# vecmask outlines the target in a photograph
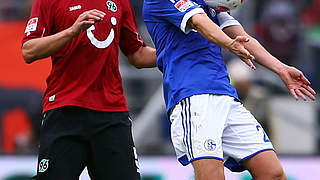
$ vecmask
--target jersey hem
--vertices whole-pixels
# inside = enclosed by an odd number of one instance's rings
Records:
[[[196,95],[206,94],[219,95],[224,95],[229,96],[234,98],[241,103],[242,103],[242,102],[237,95],[237,94],[228,93],[224,92],[214,91],[210,91],[212,92],[199,92],[188,94],[179,98],[178,97],[178,101],[172,104],[174,105],[167,107],[166,112],[167,110],[167,114],[169,114],[170,110],[176,106],[179,102],[186,98]]]
[[[43,108],[42,114],[43,113],[45,113],[47,111],[58,108],[66,106],[74,106],[79,107],[96,111],[114,112],[120,112],[129,111],[129,110],[127,106],[123,107],[110,107],[112,106],[106,107],[96,107],[87,105],[83,105],[76,103],[64,103],[66,104],[61,104],[53,105],[49,107]]]

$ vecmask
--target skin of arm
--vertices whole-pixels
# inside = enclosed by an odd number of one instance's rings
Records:
[[[278,74],[287,87],[290,92],[297,101],[299,96],[306,101],[305,95],[309,96],[312,100],[315,100],[314,94],[315,96],[316,92],[310,87],[310,83],[311,84],[301,71],[293,67],[287,65],[283,63],[275,57],[270,54],[257,40],[246,33],[242,26],[230,26],[223,29],[223,30],[229,37],[233,38],[239,36],[247,36],[250,40],[244,44],[246,49],[255,57],[255,61],[272,71]]]
[[[59,50],[69,42],[73,37],[71,31],[70,33],[70,29],[66,29],[66,30],[60,32],[53,35],[47,36],[45,37],[32,39],[24,43],[22,47],[22,55],[25,60],[25,62],[29,64],[37,60],[45,58],[50,56],[57,52]]]
[[[245,44],[246,49],[256,58],[255,61],[271,70],[272,71],[276,73],[281,72],[279,71],[287,66],[288,65],[286,65],[270,54],[257,40],[246,33],[242,26],[230,26],[223,29],[223,30],[229,37],[233,38],[239,36],[245,36],[249,38],[250,40],[246,43]]]
[[[145,46],[146,47],[141,47],[135,52],[131,55],[129,55],[127,56],[130,63],[131,64],[137,68],[149,68],[156,67],[156,51],[155,49],[151,47]]]
[[[253,69],[256,69],[251,60],[254,60],[255,58],[254,56],[250,54],[250,52],[245,49],[244,44],[248,42],[249,38],[245,36],[238,36],[231,38],[221,30],[219,26],[214,23],[205,13],[199,13],[201,14],[196,14],[191,17],[188,22],[188,26],[189,25],[205,38],[211,42],[216,44],[228,50],[233,53],[239,57],[249,66]]]
[[[63,47],[73,38],[77,36],[82,32],[97,22],[102,21],[105,14],[104,12],[95,9],[84,12],[80,15],[72,26],[67,29],[53,35],[48,36],[39,38],[32,39],[24,43],[22,47],[22,55],[25,60],[25,62],[29,64],[37,60],[42,59],[48,57],[52,55],[58,51]]]
[[[233,43],[232,42],[232,39],[228,36],[214,23],[212,21],[206,14],[202,13],[201,14],[197,14],[191,17],[191,18],[188,23],[192,28],[197,30],[200,34],[211,42],[212,42],[222,47],[227,49],[229,44]]]

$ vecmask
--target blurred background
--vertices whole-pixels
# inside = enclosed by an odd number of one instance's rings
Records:
[[[24,180],[35,174],[41,116],[41,104],[42,94],[46,87],[45,80],[49,73],[51,64],[49,59],[36,62],[31,65],[24,64],[21,54],[21,41],[33,0],[0,0],[0,180]],[[320,130],[319,126],[320,118],[320,107],[318,101],[295,101],[289,94],[286,88],[275,74],[258,65],[258,70],[254,72],[248,68],[238,59],[228,52],[223,53],[232,81],[245,105],[265,128],[277,151],[290,180],[317,180],[320,176]],[[312,87],[319,93],[320,83],[320,73],[316,73],[320,63],[320,0],[247,0],[241,8],[230,13],[239,20],[248,33],[257,39],[275,56],[287,64],[292,65],[302,70],[312,83]],[[123,77],[124,87],[133,122],[134,137],[140,159],[141,170],[144,180],[192,180],[193,174],[191,166],[183,167],[176,161],[170,139],[170,125],[165,112],[165,107],[162,92],[162,75],[157,68],[137,70],[128,63],[126,57],[120,54],[120,70]],[[130,0],[136,12],[139,30],[148,45],[154,46],[143,22],[141,13],[143,1],[139,0]],[[238,174],[231,173],[226,169],[227,179],[236,180],[246,180],[251,178],[247,172]],[[81,179],[88,179],[85,171]]]

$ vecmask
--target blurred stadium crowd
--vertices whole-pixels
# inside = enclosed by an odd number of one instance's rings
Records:
[[[318,129],[320,121],[320,107],[317,102],[295,102],[291,97],[278,77],[259,66],[257,71],[253,72],[228,52],[223,52],[232,81],[245,105],[263,125],[268,132],[276,147],[281,154],[292,154],[315,155],[320,154],[320,134]],[[312,83],[312,87],[320,94],[320,73],[316,72],[320,64],[320,0],[247,0],[243,7],[233,12],[232,15],[237,18],[248,32],[255,37],[275,56],[287,64],[293,65],[302,70]],[[162,98],[161,85],[162,80],[161,73],[156,69],[138,70],[128,64],[124,56],[121,55],[120,69],[123,76],[123,81],[129,107],[135,124],[134,131],[139,154],[148,155],[170,155],[174,153],[170,143],[169,130],[169,124],[163,107],[164,103]],[[0,83],[0,154],[36,154],[38,145],[39,129],[41,121],[41,102],[42,92],[37,88],[27,87],[12,88]],[[26,23],[32,4],[33,0],[0,0],[0,26],[6,26],[8,22],[22,21]],[[137,0],[130,0],[136,13],[139,29],[148,45],[153,45],[144,25],[141,14],[143,1]],[[21,29],[21,39],[25,29]],[[4,37],[0,35],[0,44]],[[1,59],[1,61],[10,61],[10,59]],[[0,71],[5,68],[11,68],[3,66]],[[22,56],[19,61],[23,62]]]

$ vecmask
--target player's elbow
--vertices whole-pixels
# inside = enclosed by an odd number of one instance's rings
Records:
[[[33,55],[29,52],[25,50],[22,50],[22,55],[24,59],[24,61],[28,64],[32,63],[34,60],[35,59]]]
[[[132,57],[128,57],[129,61],[130,64],[139,69],[143,68],[142,64],[139,62],[141,60],[139,58],[131,56]]]
[[[29,64],[35,61],[36,59],[36,55],[29,47],[28,49],[28,45],[24,44],[23,43],[22,50],[22,55],[24,59],[24,61],[28,64]]]
[[[141,52],[141,48],[140,47],[137,51],[132,54],[128,55],[127,56],[129,63],[139,69],[141,68],[139,62]]]
[[[200,13],[201,14],[196,14],[191,17],[188,22],[188,23],[193,29],[198,30],[202,27],[201,25],[203,24],[204,20],[204,18],[207,18],[206,14]]]
[[[139,69],[142,68],[152,68],[156,66],[156,50],[153,48],[146,46],[147,47],[142,47],[137,50],[136,52],[131,55],[128,56],[128,59],[130,63],[131,64],[137,68]]]

